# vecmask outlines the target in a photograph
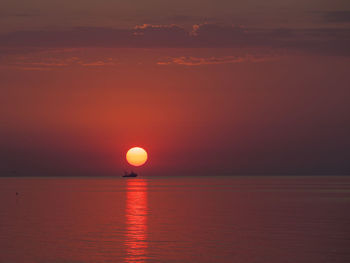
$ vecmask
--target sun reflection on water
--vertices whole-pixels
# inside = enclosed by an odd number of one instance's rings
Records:
[[[126,257],[125,262],[129,262],[138,263],[145,262],[146,258],[147,246],[146,238],[147,238],[147,181],[143,179],[128,179],[127,183],[126,200],[126,238],[125,243],[127,256]]]

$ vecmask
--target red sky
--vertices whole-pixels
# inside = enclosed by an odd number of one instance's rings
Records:
[[[151,3],[137,0],[126,3],[103,1],[68,2],[31,0],[19,5],[14,1],[5,1],[1,12],[0,43],[0,172],[4,175],[49,175],[109,175],[120,173],[127,167],[124,157],[127,148],[138,145],[148,149],[150,159],[146,166],[140,169],[144,174],[338,174],[350,173],[347,157],[350,153],[349,126],[350,7],[347,1],[271,1],[267,4],[253,1],[240,4],[229,1],[155,1]]]

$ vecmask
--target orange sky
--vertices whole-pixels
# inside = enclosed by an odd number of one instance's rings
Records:
[[[261,5],[260,12],[252,0],[241,6],[224,0],[222,6],[212,1],[199,2],[191,1],[186,5],[180,1],[166,4],[160,2],[154,7],[137,0],[123,5],[112,2],[110,6],[88,0],[83,6],[73,3],[67,6],[32,0],[20,6],[8,0],[1,14],[0,54],[0,170],[3,175],[35,175],[110,175],[122,172],[127,166],[124,157],[127,149],[135,145],[144,147],[149,152],[149,162],[139,170],[146,174],[234,174],[271,173],[304,174],[333,173],[342,174],[350,171],[346,158],[349,154],[349,73],[350,13],[342,12],[348,4],[344,1],[287,1],[282,4],[278,0]],[[296,14],[294,22],[281,18],[287,9],[290,15]]]

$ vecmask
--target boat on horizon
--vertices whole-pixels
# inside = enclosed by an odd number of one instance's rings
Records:
[[[122,177],[136,177],[139,175],[137,174],[132,171],[133,172],[127,173],[126,171]]]

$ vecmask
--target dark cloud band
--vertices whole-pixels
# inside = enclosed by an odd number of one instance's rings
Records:
[[[147,24],[130,29],[94,28],[88,27],[57,31],[20,31],[4,34],[0,36],[0,46],[5,47],[38,47],[42,48],[61,47],[67,48],[74,47],[117,47],[140,48],[236,48],[255,47],[280,48],[313,52],[329,55],[342,55],[346,56],[350,55],[350,29],[344,28],[332,29],[328,28],[314,29],[290,29],[286,28],[270,29],[248,28],[214,24],[206,24],[194,25],[192,30],[188,31],[181,27],[176,25],[149,25]]]

